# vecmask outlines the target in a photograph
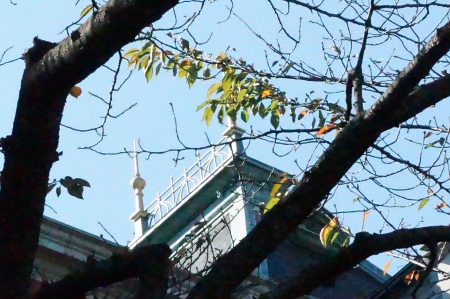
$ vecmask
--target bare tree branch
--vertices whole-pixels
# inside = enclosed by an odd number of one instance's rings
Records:
[[[190,293],[188,298],[227,298],[236,287],[302,222],[327,195],[363,153],[373,144],[383,131],[399,125],[411,117],[427,108],[433,102],[437,102],[450,95],[450,88],[448,84],[442,90],[433,92],[426,87],[414,89],[424,77],[428,75],[434,64],[450,50],[450,22],[443,27],[438,29],[436,34],[424,47],[420,52],[398,76],[374,105],[363,114],[352,119],[322,155],[310,171],[306,172],[300,181],[284,203],[275,206],[247,236],[232,250],[217,260],[208,274],[200,280]],[[438,85],[449,81],[450,77],[445,77],[432,83]],[[436,97],[430,98],[431,93]]]

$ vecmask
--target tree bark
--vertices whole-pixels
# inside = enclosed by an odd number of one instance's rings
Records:
[[[383,252],[390,251],[400,248],[405,248],[430,242],[435,244],[440,241],[450,241],[450,226],[430,226],[430,227],[411,229],[401,229],[390,233],[380,234],[357,233],[354,241],[349,247],[344,247],[335,255],[323,261],[310,266],[292,277],[287,278],[280,282],[277,288],[262,296],[261,299],[293,299],[305,294],[309,294],[316,288],[322,285],[326,282],[332,282],[339,275],[353,268],[369,257]]]
[[[374,105],[363,114],[352,119],[321,156],[313,167],[304,176],[284,203],[276,205],[246,237],[235,247],[229,252],[221,257],[214,263],[210,272],[202,278],[189,294],[188,299],[228,298],[235,288],[293,231],[302,223],[327,195],[349,169],[376,140],[382,132],[396,126],[435,103],[450,95],[449,76],[445,76],[438,80],[421,88],[415,90],[420,81],[426,77],[431,69],[450,49],[450,22],[443,27],[438,29],[436,34],[424,47],[420,52],[398,76]],[[433,90],[432,87],[440,86],[441,90]]]
[[[28,288],[34,255],[37,248],[40,227],[51,166],[58,158],[57,148],[58,144],[60,123],[67,95],[70,88],[84,79],[109,59],[123,46],[132,41],[141,30],[158,19],[166,12],[177,4],[179,0],[158,0],[154,1],[136,0],[111,0],[97,11],[87,22],[78,28],[76,33],[66,38],[48,52],[37,62],[29,62],[23,74],[12,134],[1,140],[1,145],[5,160],[2,175],[0,198],[0,292],[4,298],[23,298]]]
[[[138,276],[145,277],[152,283],[151,287],[145,287],[145,297],[137,297],[140,298],[161,298],[160,293],[166,294],[167,288],[167,282],[171,267],[171,262],[169,258],[171,251],[167,245],[150,245],[145,247],[135,249],[133,252],[128,252],[121,254],[115,254],[109,259],[91,264],[87,264],[82,268],[69,274],[60,281],[46,285],[32,298],[35,299],[77,299],[82,298],[85,293],[96,288],[106,286],[119,281]]]

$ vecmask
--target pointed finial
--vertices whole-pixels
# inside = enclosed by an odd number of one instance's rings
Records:
[[[134,140],[134,156],[135,172],[135,176],[140,176],[139,170],[138,159],[138,154],[136,148],[136,140]]]

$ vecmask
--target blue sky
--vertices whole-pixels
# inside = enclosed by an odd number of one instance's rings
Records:
[[[142,73],[135,71],[123,88],[115,94],[112,113],[118,113],[137,102],[135,107],[117,119],[108,119],[106,126],[106,137],[95,149],[106,152],[116,152],[125,149],[132,150],[133,139],[139,139],[144,148],[153,151],[161,151],[182,146],[176,140],[173,117],[169,103],[173,103],[181,139],[189,146],[199,146],[207,144],[206,133],[211,141],[220,139],[225,127],[213,122],[208,128],[201,121],[201,112],[196,112],[196,107],[205,100],[209,83],[196,83],[190,90],[184,81],[164,72],[147,84]],[[50,178],[58,179],[67,175],[87,179],[92,187],[85,190],[83,201],[70,197],[64,189],[59,199],[53,191],[47,198],[47,204],[52,207],[44,212],[48,216],[97,235],[106,234],[99,222],[123,245],[133,239],[133,223],[128,218],[135,210],[133,191],[129,184],[134,174],[132,159],[126,155],[100,155],[88,150],[78,149],[98,142],[98,137],[94,132],[82,133],[62,128],[59,150],[65,153],[53,167]],[[77,7],[74,1],[37,1],[33,2],[18,0],[15,6],[4,0],[0,5],[0,52],[14,46],[5,54],[4,61],[20,57],[24,50],[30,47],[34,36],[47,40],[57,42],[65,37],[64,28],[79,17],[80,10],[91,1],[81,1]],[[233,15],[225,23],[228,13],[226,7],[229,3],[218,1],[213,3],[208,3],[193,28],[200,40],[205,40],[213,33],[210,42],[201,48],[216,55],[229,46],[237,50],[230,55],[243,58],[265,69],[263,42],[257,38]],[[82,129],[86,129],[101,123],[106,106],[88,92],[107,99],[112,80],[112,73],[103,67],[78,85],[84,90],[79,98],[68,97],[62,124]],[[140,160],[141,175],[148,182],[144,191],[146,204],[168,186],[170,176],[177,177],[195,161],[195,152],[184,152],[180,155],[185,158],[174,168],[174,153],[152,156],[147,160],[142,156]],[[1,108],[0,127],[0,136],[7,136],[11,130],[24,65],[21,60],[0,67]],[[248,0],[235,2],[235,12],[260,34],[270,37],[270,42],[276,45],[277,39],[289,47],[286,38],[279,32],[275,17],[259,1]],[[309,15],[304,11],[302,26],[302,43],[295,59],[306,61],[321,61],[320,42],[326,47],[331,45],[330,40],[322,40],[323,32],[315,25],[308,22]],[[255,142],[249,149],[249,155],[292,173],[299,173],[294,161],[301,163],[309,159],[311,154],[302,150],[281,158],[273,155],[271,146],[263,142]],[[317,90],[313,97],[325,97],[324,86],[288,81],[278,83],[293,97],[297,96],[301,99],[312,90]],[[329,208],[334,210],[333,204],[339,204],[337,210],[362,209],[353,203],[354,196],[348,193],[344,187],[339,187],[340,192]],[[408,221],[413,225],[420,221],[420,217],[427,217],[425,221],[430,224],[443,223],[432,208],[434,202],[420,213],[413,207],[414,214],[409,216]],[[263,131],[270,128],[269,122],[251,118],[249,124],[238,123],[244,128]],[[370,49],[367,56],[373,59],[386,58],[395,50],[403,54],[394,44],[382,53]],[[361,228],[361,214],[346,214],[345,221],[355,231]],[[378,231],[380,227],[380,218],[370,214],[365,222],[365,229]],[[155,25],[159,27],[169,26],[174,18],[170,14]],[[288,114],[281,122],[281,127],[292,127]],[[181,19],[189,12],[183,5],[177,11]],[[391,213],[396,221],[405,216],[396,210]],[[326,91],[343,90],[343,86],[327,86]],[[112,67],[117,66],[118,57],[113,57],[108,65]],[[423,115],[424,119],[431,118],[437,111],[433,110]],[[312,117],[308,115],[301,123],[308,127]],[[119,77],[123,80],[129,72],[124,69]],[[381,266],[387,258],[383,257],[375,261]],[[293,16],[290,21],[294,24],[298,21],[298,16]],[[319,155],[319,151],[310,157],[313,162]],[[369,105],[374,100],[365,98]],[[397,185],[408,181],[395,181]],[[163,32],[159,35],[168,39]],[[398,62],[399,68],[405,66]],[[439,104],[440,109],[447,107]],[[369,186],[367,190],[376,190]]]

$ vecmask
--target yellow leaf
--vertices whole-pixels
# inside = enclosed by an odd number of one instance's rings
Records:
[[[272,95],[273,91],[269,89],[265,89],[261,94],[261,98],[265,98],[271,95]]]
[[[336,124],[330,123],[330,124],[323,126],[315,135],[315,136],[319,136],[323,135],[327,133],[333,129],[336,128]]]
[[[88,5],[84,8],[80,14],[81,19],[82,18],[88,14],[93,8],[93,5],[91,4],[89,5]]]
[[[278,203],[280,199],[277,197],[272,197],[266,205],[264,209],[264,214],[268,212],[271,209]]]
[[[82,89],[81,88],[77,86],[73,86],[69,91],[69,94],[74,97],[77,98],[79,97],[82,92]]]
[[[275,197],[276,194],[282,185],[288,181],[290,180],[286,177],[282,178],[279,183],[275,183],[271,191],[270,196],[271,198]]]
[[[385,264],[383,270],[383,275],[385,276],[390,265],[392,261],[393,260],[388,260]]]
[[[322,228],[319,235],[321,243],[322,243],[325,248],[329,242],[330,244],[329,240],[332,232],[338,232],[335,230],[339,229],[339,222],[336,216],[335,218],[331,219],[329,223]]]
[[[368,210],[364,212],[362,220],[364,222],[367,217],[369,213],[369,210]]]

